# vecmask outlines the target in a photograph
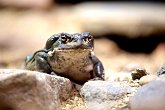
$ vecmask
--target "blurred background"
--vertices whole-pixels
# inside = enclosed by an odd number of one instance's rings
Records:
[[[109,74],[116,72],[117,73],[121,71],[130,71],[132,68],[139,67],[145,68],[148,72],[154,74],[160,66],[164,63],[165,55],[165,43],[164,45],[165,37],[165,2],[158,0],[128,0],[126,1],[110,0],[45,0],[0,0],[0,68],[23,68],[25,56],[29,54],[34,52],[39,49],[43,48],[47,39],[53,34],[62,32],[75,33],[81,33],[85,31],[89,31],[95,38],[95,54],[98,56],[105,66],[106,73]]]

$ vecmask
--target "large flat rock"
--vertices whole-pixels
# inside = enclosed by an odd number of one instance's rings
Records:
[[[68,79],[61,77],[53,75],[50,75],[33,71],[20,70],[4,69],[0,69],[0,109],[6,109],[10,108],[13,110],[59,110],[60,108],[60,101],[66,100],[69,96],[70,91],[71,93],[72,87],[71,83]]]

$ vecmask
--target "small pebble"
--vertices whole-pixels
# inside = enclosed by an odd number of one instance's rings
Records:
[[[145,69],[142,69],[139,68],[135,69],[135,70],[131,72],[132,78],[134,80],[139,79],[144,76],[147,75],[148,75],[148,74]]]
[[[157,79],[157,75],[147,75],[142,77],[141,76],[139,83],[141,85],[147,84],[148,83],[152,81]]]

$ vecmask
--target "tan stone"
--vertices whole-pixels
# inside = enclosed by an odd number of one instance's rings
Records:
[[[53,4],[53,0],[0,0],[0,5],[3,6],[19,7],[22,8],[33,8],[38,9],[36,8],[41,9],[45,9],[50,7],[51,5],[52,2]]]
[[[1,108],[5,109],[10,108],[13,110],[60,110],[60,101],[61,101],[68,98],[72,88],[71,82],[67,79],[62,77],[59,77],[54,75],[50,75],[33,71],[20,70],[2,69],[0,71],[0,110]]]
[[[152,81],[157,79],[157,75],[147,75],[142,77],[141,76],[139,83],[141,85],[147,84],[148,83]]]

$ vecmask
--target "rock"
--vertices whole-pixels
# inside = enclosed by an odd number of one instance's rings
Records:
[[[160,76],[160,75],[165,74],[165,64],[163,64],[157,72],[157,75]]]
[[[165,27],[165,22],[163,18],[165,17],[165,11],[164,13],[165,8],[164,4],[160,5],[139,3],[108,3],[100,2],[98,3],[82,3],[77,5],[74,10],[75,10],[75,14],[74,18],[77,18],[81,22],[82,28],[87,30],[92,33],[94,33],[98,35],[104,35],[110,33],[124,36],[132,38],[136,38],[140,36],[143,37],[149,37],[149,35],[164,33]],[[97,26],[94,29],[93,25]]]
[[[12,7],[27,8],[34,8],[37,9],[35,8],[40,9],[46,9],[50,7],[52,2],[54,1],[52,0],[0,0],[0,6],[8,6]]]
[[[137,70],[136,68],[134,72],[133,70],[131,74],[132,76],[133,81],[134,80],[139,79],[144,76],[148,74],[145,69],[137,68]]]
[[[161,75],[156,79],[159,80],[165,80],[165,74],[163,74]]]
[[[147,75],[142,77],[141,76],[139,83],[141,85],[147,84],[148,83],[152,81],[157,79],[157,75]]]
[[[85,101],[93,101],[100,102],[100,103],[105,101],[116,100],[121,99],[125,94],[130,93],[131,93],[131,88],[130,86],[123,83],[116,82],[104,81],[87,81],[89,82],[85,83],[81,89],[80,93],[84,98]]]
[[[147,84],[141,87],[130,100],[130,106],[131,110],[164,110],[165,108],[165,76],[164,76],[160,78],[158,78],[158,79]]]
[[[109,110],[113,108],[116,108],[121,100],[126,96],[126,94],[132,93],[132,89],[127,83],[121,82],[123,83],[118,82],[104,81],[87,81],[89,82],[85,83],[81,89],[80,93],[84,99],[85,104],[87,109],[90,110]]]
[[[69,96],[69,92],[71,92],[72,88],[71,82],[68,79],[61,77],[53,75],[50,75],[33,71],[20,70],[12,69],[0,69],[0,109],[6,109],[11,108],[11,110],[59,110],[60,108],[60,101],[61,101],[68,98]]]

